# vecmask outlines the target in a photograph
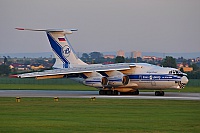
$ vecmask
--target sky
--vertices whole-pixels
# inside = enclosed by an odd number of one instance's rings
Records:
[[[151,52],[170,53],[174,52],[179,53],[200,52],[200,0],[0,0],[0,53],[25,53],[48,52],[52,52],[45,33],[43,32],[18,31],[13,28],[17,27],[43,29],[63,29],[61,28],[68,29],[73,28],[78,29],[78,31],[67,37],[76,52],[90,52],[94,51],[105,52],[123,50],[127,52],[134,51]]]

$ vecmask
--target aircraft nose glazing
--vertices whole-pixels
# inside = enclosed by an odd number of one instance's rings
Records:
[[[182,80],[178,82],[180,83],[178,83],[180,87],[180,88],[184,88],[185,86],[188,82],[188,78],[185,76],[184,76],[180,79]]]
[[[185,76],[184,75],[181,79],[181,83],[187,84],[188,82],[188,78]]]

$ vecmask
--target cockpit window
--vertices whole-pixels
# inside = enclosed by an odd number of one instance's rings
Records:
[[[179,75],[183,74],[181,71],[177,70],[172,70],[168,72],[170,73],[168,74]]]

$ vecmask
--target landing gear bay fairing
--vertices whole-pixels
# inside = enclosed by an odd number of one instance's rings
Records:
[[[82,83],[88,86],[96,87],[99,91],[99,95],[138,95],[140,90],[156,90],[155,93],[156,96],[164,96],[164,90],[169,89],[175,89],[179,90],[185,87],[188,82],[188,80],[185,73],[183,73],[177,69],[157,66],[145,63],[122,63],[105,65],[101,64],[87,64],[78,58],[75,53],[73,49],[66,36],[73,33],[77,29],[71,29],[67,30],[61,29],[33,29],[15,28],[18,30],[41,31],[46,32],[48,38],[56,59],[56,61],[53,67],[53,70],[48,70],[41,72],[37,72],[21,74],[17,75],[18,78],[34,78],[38,79],[61,78],[65,78],[82,79]]]

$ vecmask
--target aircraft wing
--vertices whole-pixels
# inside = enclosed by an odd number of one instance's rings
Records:
[[[116,70],[129,70],[131,66],[132,67],[135,67],[135,65],[125,64],[113,64],[109,65],[90,65],[86,65],[85,67],[81,67],[65,68],[61,69],[47,70],[42,72],[38,72],[26,73],[17,75],[18,78],[27,78],[36,77],[38,79],[44,79],[41,77],[50,78],[61,78],[65,76],[66,75],[73,74],[88,73],[96,71],[97,72],[104,72]]]

